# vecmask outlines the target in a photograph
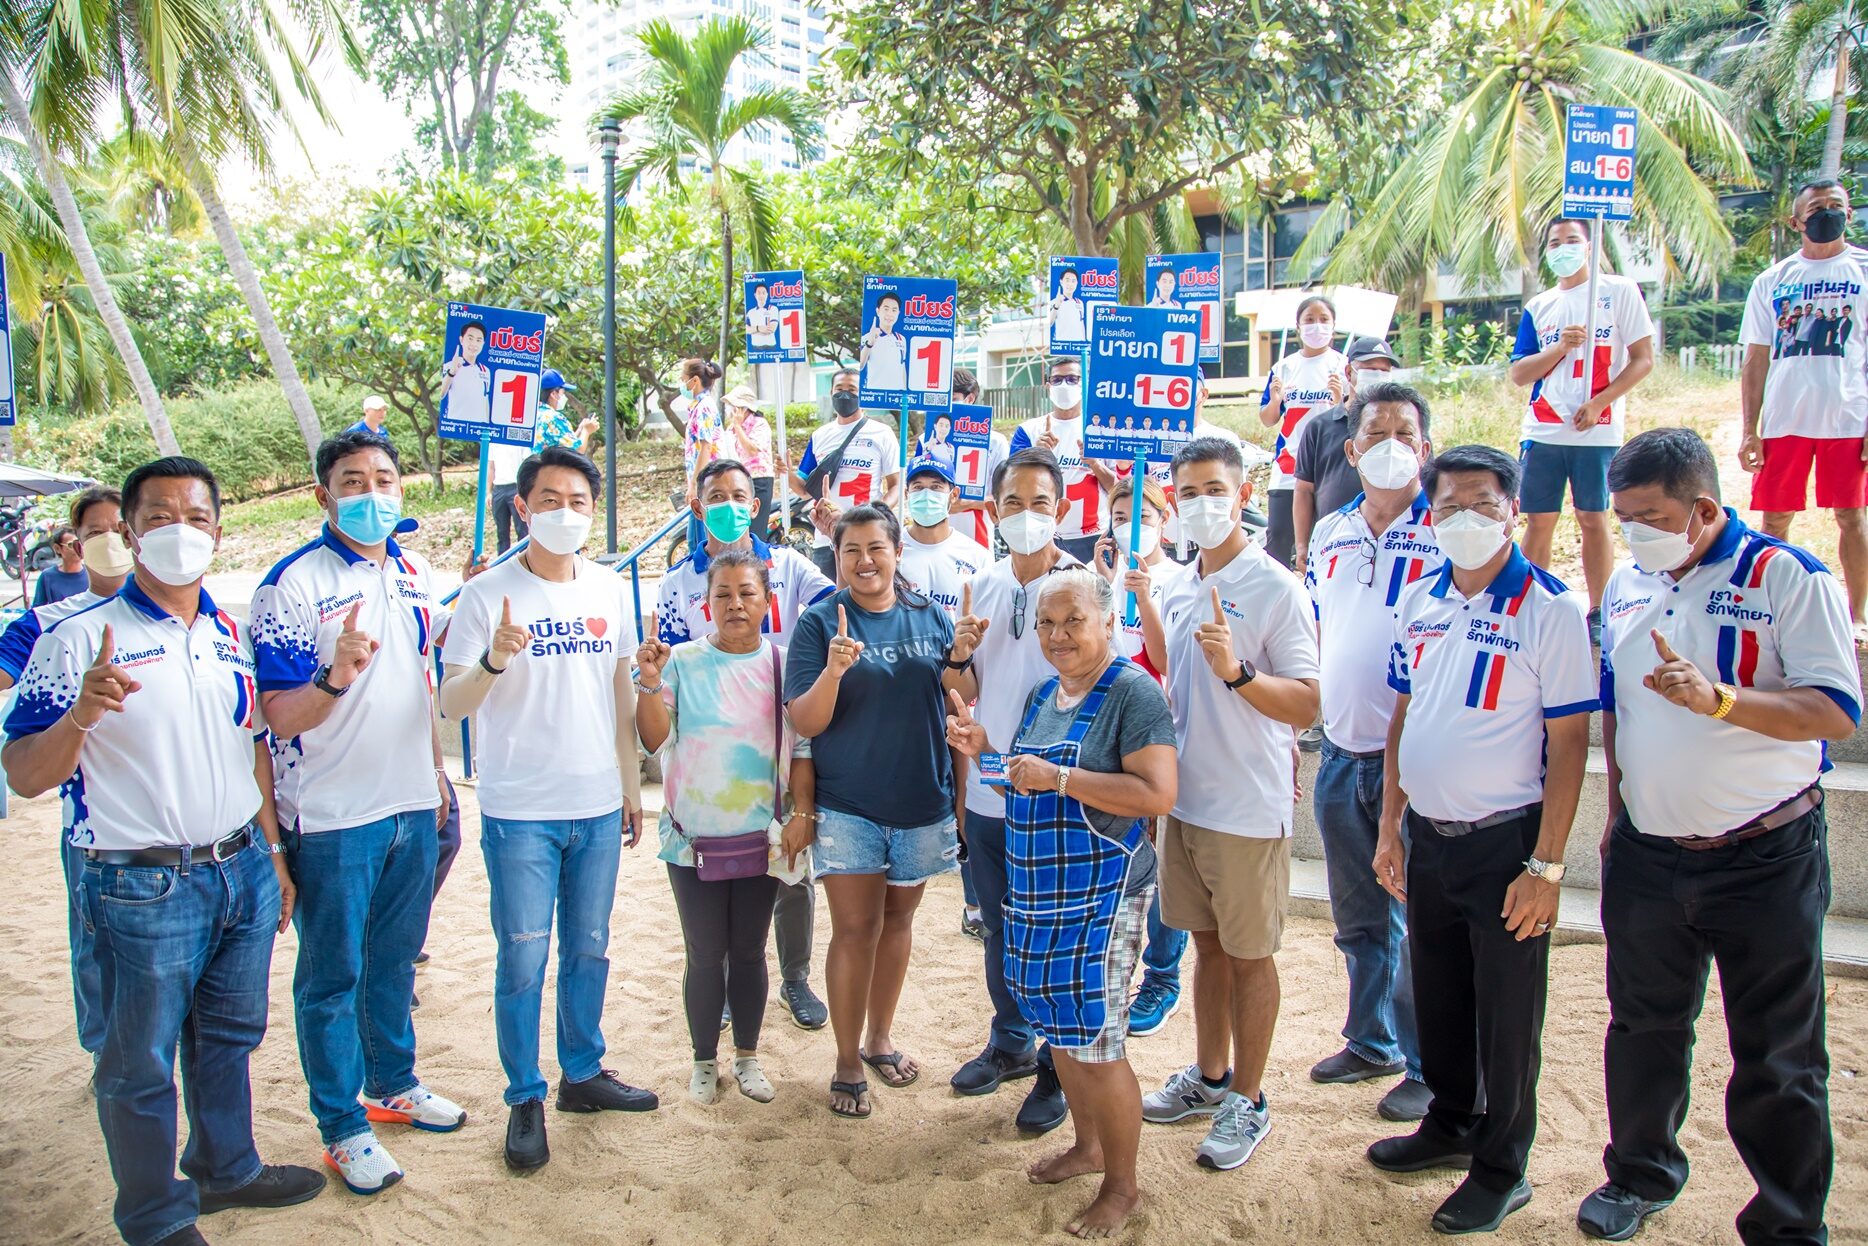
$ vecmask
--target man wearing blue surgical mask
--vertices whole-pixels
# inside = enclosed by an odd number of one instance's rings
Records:
[[[356,1194],[374,1194],[400,1181],[403,1173],[375,1134],[372,1123],[391,1123],[444,1133],[465,1123],[464,1110],[426,1088],[416,1075],[412,1019],[413,965],[427,934],[440,824],[448,805],[428,672],[435,600],[426,560],[398,546],[395,535],[414,526],[403,520],[399,460],[392,444],[368,433],[346,432],[325,440],[316,453],[316,497],[327,518],[321,534],[273,567],[254,596],[250,612],[259,695],[272,733],[279,824],[298,894],[299,959],[292,989],[301,1061],[329,1164]]]

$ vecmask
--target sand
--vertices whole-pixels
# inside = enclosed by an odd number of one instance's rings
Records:
[[[472,789],[463,788],[468,842],[436,908],[428,964],[418,975],[419,1070],[430,1084],[469,1108],[470,1122],[455,1134],[384,1133],[408,1180],[374,1200],[354,1197],[335,1183],[310,1204],[279,1212],[229,1212],[202,1222],[214,1243],[734,1243],[984,1243],[1068,1240],[1060,1229],[1092,1196],[1090,1180],[1034,1189],[1023,1176],[1027,1162],[1067,1144],[1068,1126],[1042,1141],[1020,1140],[1011,1125],[1025,1082],[980,1100],[954,1097],[946,1077],[984,1042],[986,1006],[978,945],[960,934],[958,878],[929,886],[896,1037],[926,1068],[920,1083],[901,1092],[874,1086],[875,1116],[865,1123],[834,1118],[823,1106],[833,1051],[829,1034],[798,1031],[775,1004],[768,1014],[764,1059],[778,1099],[762,1106],[732,1091],[708,1108],[686,1098],[690,1057],[679,1004],[681,946],[665,874],[647,842],[624,859],[613,929],[607,1064],[663,1095],[663,1109],[649,1116],[546,1114],[554,1161],[529,1178],[510,1177],[501,1160],[505,1116],[491,1013],[494,951]],[[1346,978],[1324,921],[1294,920],[1279,958],[1285,999],[1266,1084],[1275,1124],[1247,1166],[1223,1175],[1193,1165],[1201,1125],[1145,1126],[1140,1160],[1144,1207],[1121,1241],[1424,1244],[1431,1212],[1453,1183],[1445,1174],[1390,1178],[1367,1166],[1362,1149],[1392,1130],[1373,1111],[1386,1083],[1324,1088],[1307,1081],[1308,1065],[1338,1048]],[[73,1027],[53,800],[17,801],[0,831],[0,1036],[9,1057],[0,1066],[0,1242],[113,1243],[111,1180]],[[1554,950],[1538,1141],[1530,1169],[1536,1197],[1493,1240],[1514,1243],[1575,1242],[1575,1204],[1602,1180],[1603,949],[1579,944]],[[1684,1132],[1694,1174],[1683,1201],[1650,1223],[1639,1241],[1701,1245],[1735,1240],[1731,1221],[1752,1190],[1721,1125],[1727,1051],[1716,993],[1702,1023],[1693,1110]],[[1837,1173],[1829,1210],[1834,1242],[1868,1242],[1868,1078],[1868,981],[1835,982],[1829,1012]],[[272,1029],[254,1060],[257,1140],[269,1162],[317,1163],[318,1145],[295,1050],[289,986],[298,944],[281,935],[273,964]],[[1156,1035],[1131,1042],[1131,1057],[1146,1087],[1192,1059],[1191,1002]],[[819,970],[828,936],[828,911],[819,906]],[[549,987],[544,1052],[552,1054]]]

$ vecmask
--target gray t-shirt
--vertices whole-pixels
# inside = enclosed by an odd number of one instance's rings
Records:
[[[1132,665],[1119,674],[1080,744],[1078,766],[1090,772],[1120,773],[1122,757],[1151,745],[1175,745],[1176,740],[1170,708],[1161,687],[1142,669]],[[1045,699],[1029,729],[1018,737],[1018,745],[1038,746],[1063,742],[1081,706],[1059,709],[1054,696]],[[1132,861],[1124,894],[1134,895],[1156,881],[1157,859],[1152,844],[1144,840]],[[1118,840],[1133,820],[1083,805],[1092,829]],[[1046,679],[1033,691],[1025,706],[1027,713],[1040,690],[1050,681]]]

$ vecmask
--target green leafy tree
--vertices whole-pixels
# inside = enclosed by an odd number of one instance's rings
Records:
[[[616,95],[600,110],[595,121],[616,121],[632,131],[632,144],[619,163],[618,186],[624,192],[639,182],[658,180],[670,186],[681,186],[684,163],[697,166],[704,179],[706,199],[719,219],[721,257],[719,360],[727,361],[735,328],[733,271],[736,221],[743,225],[750,262],[758,268],[768,264],[777,219],[766,183],[757,170],[729,165],[726,154],[735,137],[775,129],[789,134],[802,161],[815,158],[822,131],[819,108],[805,92],[789,87],[757,86],[734,93],[728,85],[736,63],[763,58],[771,38],[764,28],[743,17],[711,18],[686,38],[664,19],[651,21],[639,32],[643,57],[641,84]]]
[[[559,118],[533,107],[518,90],[502,90],[491,119],[477,130],[471,166],[477,176],[500,172],[543,185],[561,184],[568,178],[564,161],[548,147]],[[414,149],[404,161],[405,168],[399,182],[454,168],[449,158],[433,158],[441,149],[441,120],[431,117],[417,123]]]

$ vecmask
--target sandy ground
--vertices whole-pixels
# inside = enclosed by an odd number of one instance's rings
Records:
[[[763,1049],[778,1099],[762,1106],[731,1092],[711,1108],[687,1100],[689,1054],[679,1004],[681,946],[665,875],[646,844],[625,859],[613,932],[607,1063],[663,1095],[663,1109],[649,1117],[547,1115],[554,1162],[530,1178],[509,1177],[501,1161],[504,1120],[491,1014],[493,954],[472,790],[464,788],[469,841],[436,908],[429,964],[418,975],[420,1072],[471,1111],[467,1126],[451,1136],[395,1132],[385,1138],[409,1174],[405,1184],[369,1201],[334,1184],[312,1203],[285,1212],[229,1212],[203,1223],[212,1241],[338,1243],[790,1243],[985,1243],[1053,1240],[1093,1191],[1088,1180],[1040,1190],[1026,1183],[1025,1164],[1062,1146],[1068,1128],[1042,1141],[1020,1140],[1010,1122],[1027,1082],[985,1099],[956,1098],[945,1078],[982,1043],[986,1005],[976,944],[958,933],[958,878],[930,886],[896,1036],[927,1070],[907,1091],[875,1087],[875,1117],[864,1123],[834,1118],[824,1106],[831,1036],[796,1030],[774,1004]],[[1373,1113],[1383,1086],[1318,1087],[1304,1076],[1309,1064],[1336,1048],[1346,980],[1323,921],[1294,921],[1281,957],[1285,1002],[1267,1081],[1275,1128],[1254,1158],[1233,1174],[1208,1173],[1192,1164],[1201,1126],[1144,1127],[1141,1180],[1146,1201],[1125,1242],[1427,1243],[1429,1214],[1452,1185],[1444,1174],[1394,1179],[1368,1168],[1361,1151],[1389,1129]],[[0,1042],[13,1055],[0,1066],[0,1242],[114,1243],[109,1211],[114,1193],[73,1028],[52,800],[20,802],[0,833],[10,868],[0,876]],[[1605,1135],[1599,1052],[1606,1018],[1601,948],[1575,945],[1555,951],[1541,1099],[1544,1117],[1531,1172],[1537,1194],[1496,1239],[1520,1244],[1581,1241],[1572,1220],[1576,1202],[1600,1181],[1599,1154]],[[1722,1130],[1720,1104],[1727,1057],[1717,998],[1709,1000],[1686,1144],[1695,1166],[1687,1197],[1648,1226],[1641,1241],[1698,1245],[1733,1240],[1731,1222],[1751,1187]],[[1868,982],[1836,982],[1830,1008],[1837,1177],[1830,1210],[1835,1242],[1868,1242],[1868,1085]],[[273,1028],[254,1061],[257,1137],[268,1160],[315,1163],[318,1149],[294,1043],[289,987],[297,946],[282,935],[273,966]],[[1146,1086],[1192,1058],[1190,1006],[1156,1035],[1132,1043],[1132,1059]],[[828,937],[828,913],[820,907],[818,964]]]

